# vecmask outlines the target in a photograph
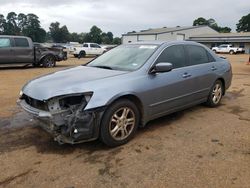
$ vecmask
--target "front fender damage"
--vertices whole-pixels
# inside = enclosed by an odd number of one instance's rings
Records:
[[[100,123],[105,109],[105,107],[101,107],[85,110],[84,109],[86,105],[86,101],[84,99],[80,104],[68,105],[67,103],[67,107],[61,107],[59,103],[59,98],[54,99],[47,102],[42,102],[31,98],[26,96],[22,96],[18,102],[21,107],[26,111],[32,114],[38,121],[40,126],[53,135],[55,141],[61,144],[65,143],[74,144],[88,141],[97,139],[99,136]]]

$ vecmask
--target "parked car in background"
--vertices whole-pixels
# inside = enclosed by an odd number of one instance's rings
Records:
[[[138,126],[145,126],[147,122],[154,119],[201,103],[205,103],[211,107],[215,107],[219,105],[222,97],[231,84],[232,72],[230,63],[225,59],[219,57],[206,47],[198,43],[185,41],[165,42],[154,41],[134,44],[121,45],[109,51],[85,65],[57,72],[29,81],[21,90],[19,103],[23,109],[30,113],[41,122],[41,126],[53,135],[55,140],[61,143],[68,143],[73,144],[93,140],[99,138],[106,144],[110,146],[116,146],[127,143],[135,134]]]
[[[118,46],[116,45],[101,45],[102,48],[105,49],[105,53],[106,52]]]
[[[69,52],[75,56],[73,57],[81,57],[90,56],[88,55],[94,56],[103,54],[106,50],[99,45],[95,43],[83,43],[83,45],[79,46],[75,46],[74,49],[74,51]]]
[[[60,60],[59,61],[63,60],[67,60],[67,53],[66,48],[61,45],[56,44],[44,43],[33,43],[35,47],[41,49],[39,50],[50,51],[54,51],[54,52],[57,57],[55,58]]]
[[[234,54],[241,53],[245,53],[245,50],[242,48],[233,47],[233,45],[231,44],[223,44],[217,47],[213,47],[212,50],[216,53],[225,53]]]
[[[0,65],[24,64],[31,64],[34,66],[53,67],[56,65],[56,61],[60,61],[63,60],[63,50],[61,49],[55,49],[45,47],[39,44],[34,44],[30,38],[29,37],[17,36],[1,35],[0,38]]]

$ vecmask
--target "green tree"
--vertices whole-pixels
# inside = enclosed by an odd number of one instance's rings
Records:
[[[201,17],[198,18],[193,21],[193,26],[205,25],[209,25],[208,19],[207,21],[205,18]]]
[[[88,42],[92,42],[100,44],[102,42],[101,33],[102,35],[102,30],[96,26],[94,26],[96,25],[92,26],[91,30],[90,28],[89,37],[90,41]]]
[[[227,27],[220,27],[213,18],[208,19],[208,20],[202,17],[200,17],[196,19],[193,22],[193,26],[204,25],[210,26],[212,28],[217,31],[221,33],[227,33],[231,32],[231,28]]]
[[[65,42],[64,43],[69,41],[70,35],[70,34],[66,25],[65,25],[60,28],[61,36],[62,39],[61,42]]]
[[[51,33],[50,32],[46,32],[45,41],[49,42],[53,42],[51,35]]]
[[[22,28],[22,34],[31,38],[33,41],[38,42],[44,42],[46,37],[46,31],[42,28],[41,27],[39,19],[39,17],[34,14],[28,14],[25,19],[25,17],[23,17],[23,18],[25,21]]]
[[[6,22],[4,15],[0,14],[0,34],[5,34]]]
[[[73,42],[79,42],[80,41],[80,37],[78,33],[74,32],[70,34],[70,41]]]
[[[107,36],[109,39],[110,43],[108,44],[111,44],[113,40],[113,33],[109,31],[108,33],[107,31]]]
[[[51,37],[53,41],[57,42],[61,40],[60,31],[60,26],[59,28],[60,24],[59,22],[54,22],[56,23],[51,23],[49,28]]]
[[[217,31],[221,33],[230,33],[231,32],[231,28],[227,27],[218,27]]]
[[[77,42],[82,43],[83,43],[87,41],[86,38],[87,33],[83,33],[83,32],[79,34],[79,41]]]
[[[108,36],[107,33],[103,32],[101,35],[101,39],[103,44],[110,44],[112,42]]]
[[[27,25],[27,16],[25,14],[21,13],[19,15],[18,13],[17,20],[17,25],[21,33],[23,33],[24,30]]]
[[[52,40],[55,42],[61,43],[62,42],[68,42],[70,39],[70,35],[68,30],[66,26],[65,25],[61,27],[60,28],[60,23],[58,22],[54,22],[56,23],[51,23],[49,28],[50,30]]]
[[[118,45],[122,44],[121,43],[121,38],[117,37],[114,38],[112,43]]]
[[[237,26],[236,31],[239,32],[250,32],[250,12],[248,15],[244,16],[240,19],[238,24],[236,24],[236,28]]]
[[[16,35],[20,34],[20,30],[17,25],[17,14],[15,12],[12,12],[8,13],[6,20],[5,30],[5,34],[12,35]]]

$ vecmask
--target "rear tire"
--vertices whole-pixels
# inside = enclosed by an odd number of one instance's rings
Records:
[[[139,121],[139,112],[135,104],[129,100],[125,99],[123,99],[114,103],[109,107],[108,108],[104,114],[101,124],[100,133],[100,137],[102,141],[103,142],[107,145],[111,147],[113,147],[121,145],[126,143],[130,140],[132,139],[135,134],[138,127]]]
[[[84,51],[80,51],[78,57],[78,59],[82,58],[86,56],[86,52]]]
[[[224,91],[224,87],[221,81],[219,80],[217,80],[214,84],[210,91],[209,96],[207,100],[206,105],[210,107],[215,107],[219,105],[221,101]]]
[[[54,56],[50,55],[46,56],[45,56],[42,61],[43,67],[48,68],[55,67],[56,65],[56,61]]]
[[[229,53],[231,54],[229,55],[233,55],[234,53],[234,51],[232,49]]]

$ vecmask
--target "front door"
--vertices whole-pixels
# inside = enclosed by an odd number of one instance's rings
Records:
[[[11,44],[11,39],[7,37],[1,37],[0,40],[0,64],[5,63],[12,63],[13,61],[13,50]]]
[[[150,119],[156,118],[173,111],[175,111],[192,103],[190,100],[190,95],[192,95],[195,85],[193,82],[190,68],[187,65],[187,59],[185,54],[184,45],[175,45],[166,48],[161,54],[156,61],[156,64],[162,62],[168,62],[173,64],[173,70],[163,73],[149,74],[147,83],[145,87],[151,88],[144,96],[146,101],[149,113]]]

